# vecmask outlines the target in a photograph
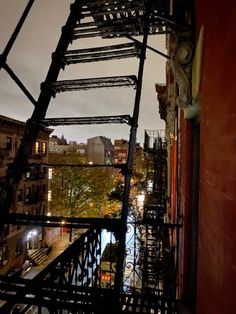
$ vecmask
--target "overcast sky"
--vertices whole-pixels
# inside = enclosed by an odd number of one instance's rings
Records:
[[[70,0],[35,0],[29,15],[8,57],[8,63],[34,97],[36,100],[39,94],[40,84],[44,80],[51,61],[51,54],[55,49],[63,26],[69,13]],[[57,94],[56,98],[52,100],[46,117],[56,117],[87,116],[122,114],[132,114],[135,94],[134,89],[124,88],[114,89],[110,88],[79,92],[69,92]],[[155,83],[165,83],[165,59],[148,49],[144,75],[137,142],[143,143],[144,129],[164,129],[164,124],[158,113],[158,104],[155,89]],[[106,62],[72,65],[68,66],[65,71],[61,71],[59,79],[73,79],[105,76],[128,75],[137,75],[138,59],[125,59]],[[20,120],[25,121],[32,115],[33,106],[15,84],[4,70],[0,71],[0,114]],[[59,136],[63,133],[67,140],[74,140],[85,143],[87,138],[98,135],[103,135],[112,139],[117,138],[129,138],[129,127],[122,125],[95,125],[97,126],[63,127],[55,128],[54,133]],[[0,51],[2,52],[16,25],[28,1],[24,0],[0,0]],[[124,42],[124,40],[115,41],[111,40],[105,41],[92,38],[84,40],[76,40],[68,49],[108,45]],[[148,44],[165,53],[165,39],[163,35],[150,36]]]

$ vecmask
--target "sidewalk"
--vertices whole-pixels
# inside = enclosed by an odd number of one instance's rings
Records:
[[[64,233],[63,235],[52,244],[52,249],[47,258],[43,263],[37,266],[32,266],[31,270],[23,277],[27,279],[32,279],[39,273],[59,255],[64,251],[66,247],[72,243],[73,242],[69,242],[69,233]]]

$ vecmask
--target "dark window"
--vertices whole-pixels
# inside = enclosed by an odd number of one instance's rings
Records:
[[[22,254],[22,239],[18,239],[17,242],[15,250],[15,256],[18,256]]]
[[[6,236],[10,233],[9,232],[10,225],[5,224],[3,228],[3,235]]]
[[[12,150],[12,138],[10,137],[6,137],[6,149],[8,150]]]
[[[31,194],[31,187],[27,187],[25,190],[25,203],[29,203],[30,202]]]
[[[22,189],[21,189],[17,191],[17,203],[21,202],[23,199],[23,193]]]
[[[7,245],[4,245],[0,247],[0,265],[6,265],[7,263]]]
[[[46,178],[47,171],[46,167],[41,167],[39,170],[40,179],[41,178]]]
[[[46,185],[44,183],[42,186],[42,192],[45,193],[46,191]]]

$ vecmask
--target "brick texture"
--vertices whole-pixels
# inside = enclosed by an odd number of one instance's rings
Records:
[[[236,88],[235,84],[236,64],[235,60],[236,52],[236,34],[235,30],[236,12],[236,6],[235,1],[229,0],[225,2],[209,0],[197,0],[196,5],[196,36],[202,24],[205,24],[205,32],[203,54],[203,63],[201,89],[201,123],[200,146],[200,195],[199,210],[198,255],[197,302],[197,314],[229,314],[236,313],[235,299],[236,295],[236,157]]]

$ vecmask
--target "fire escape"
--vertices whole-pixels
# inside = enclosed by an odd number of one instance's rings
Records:
[[[13,163],[9,166],[4,186],[1,191],[1,230],[6,224],[60,227],[62,220],[66,228],[88,229],[62,253],[33,279],[15,278],[0,275],[0,299],[6,301],[1,309],[5,314],[17,303],[26,305],[20,313],[25,313],[33,305],[38,307],[38,313],[177,313],[176,292],[176,226],[166,223],[164,218],[166,210],[166,152],[165,145],[159,137],[152,148],[146,147],[147,154],[152,156],[153,184],[151,192],[147,189],[147,197],[145,203],[143,217],[130,216],[129,200],[132,171],[139,112],[144,64],[147,48],[160,53],[147,45],[148,36],[169,33],[186,26],[185,21],[179,24],[179,15],[174,16],[173,12],[181,12],[182,0],[173,7],[168,3],[151,1],[125,0],[110,1],[99,0],[91,1],[75,0],[71,6],[68,18],[64,25],[45,80],[42,84],[38,100],[35,100],[8,65],[7,56],[33,3],[29,2],[6,48],[1,56],[1,66],[15,81],[35,107],[32,115],[27,122],[23,139]],[[34,144],[40,131],[49,126],[68,125],[87,125],[89,124],[126,124],[130,127],[128,159],[126,165],[116,165],[121,171],[124,177],[124,188],[121,218],[85,218],[29,215],[9,213],[9,209],[17,187],[28,165],[28,160]],[[135,89],[135,95],[132,115],[128,114],[90,117],[47,118],[46,114],[51,100],[62,92],[88,91],[92,89],[119,88],[127,87]],[[118,60],[135,57],[139,59],[137,75],[83,78],[73,78],[69,80],[58,80],[60,71],[75,64]],[[108,230],[115,239],[118,246],[116,262],[114,283],[107,288],[102,288],[98,274],[103,252],[101,237],[103,230]],[[111,40],[117,38],[124,39],[124,43],[83,49],[68,49],[72,43],[92,37]],[[127,280],[125,273],[127,257],[127,236],[132,229],[132,254],[131,271],[134,281]]]

